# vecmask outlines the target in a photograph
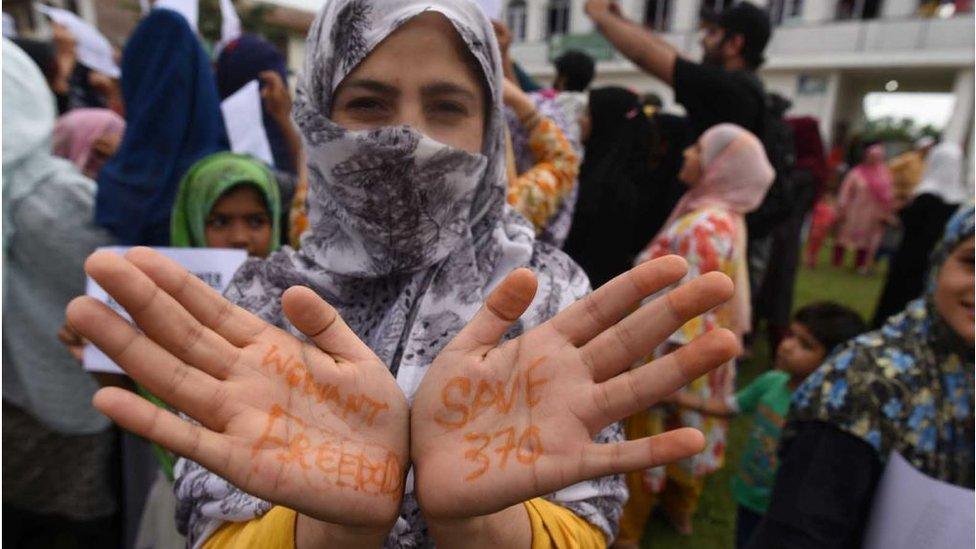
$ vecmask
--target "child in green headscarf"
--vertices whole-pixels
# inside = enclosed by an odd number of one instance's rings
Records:
[[[271,173],[261,162],[249,156],[223,152],[205,157],[194,164],[181,181],[171,220],[171,245],[175,247],[207,247],[247,249],[249,256],[264,257],[278,248],[280,240],[280,202],[278,185]]]

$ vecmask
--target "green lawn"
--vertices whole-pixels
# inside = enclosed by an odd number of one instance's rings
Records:
[[[748,430],[748,418],[735,418],[730,422],[729,444],[726,459],[726,467],[708,479],[694,523],[695,533],[690,537],[679,536],[658,512],[653,516],[645,533],[643,547],[652,549],[693,548],[707,548],[724,549],[734,547],[735,507],[729,489],[730,477],[738,463]],[[884,275],[882,267],[875,276],[867,277],[853,273],[849,268],[836,269],[828,265],[826,258],[830,245],[825,245],[819,268],[812,270],[801,268],[796,285],[794,308],[798,308],[815,301],[832,300],[853,307],[869,322],[882,287]],[[753,359],[740,364],[737,375],[737,386],[743,386],[768,367],[770,354],[764,337],[758,337]]]

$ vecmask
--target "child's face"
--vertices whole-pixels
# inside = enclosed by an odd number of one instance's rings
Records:
[[[814,371],[822,363],[826,356],[826,349],[802,323],[792,322],[789,335],[781,342],[777,350],[775,361],[775,368],[788,373],[796,377],[805,377]]]
[[[273,229],[268,209],[261,194],[255,187],[248,185],[240,185],[225,193],[213,206],[206,222],[205,233],[208,247],[247,249],[249,256],[265,258],[270,252]]]

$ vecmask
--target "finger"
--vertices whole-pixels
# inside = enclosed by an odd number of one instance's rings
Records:
[[[121,388],[109,387],[99,390],[94,396],[92,405],[123,428],[158,444],[179,455],[199,463],[210,470],[218,471],[230,449],[228,443],[224,437],[206,428],[184,420],[171,412],[153,404],[142,398]]]
[[[158,287],[171,296],[198,321],[234,345],[242,347],[252,342],[254,338],[266,329],[269,325],[242,308],[233,304],[208,285],[174,261],[148,248],[138,247],[127,252],[126,258],[154,282]]]
[[[521,268],[513,271],[490,293],[483,306],[445,349],[484,354],[496,346],[509,327],[522,315],[534,299],[537,288],[537,279],[530,269]]]
[[[741,348],[736,337],[730,330],[721,329],[711,331],[695,339],[690,343],[667,355],[638,368],[627,371],[593,387],[593,415],[589,419],[593,430],[597,430],[613,422],[618,421],[658,403],[665,397],[703,375],[735,358]]]
[[[679,281],[687,272],[687,262],[679,256],[667,256],[643,263],[616,277],[569,307],[551,320],[554,327],[576,345],[583,345],[633,311],[641,300]]]
[[[613,443],[593,443],[584,451],[582,472],[587,479],[630,472],[673,463],[701,452],[705,447],[705,439],[701,432],[692,428],[682,428],[657,435],[636,440]]]
[[[352,362],[367,360],[379,360],[377,356],[370,350],[348,326],[341,317],[336,309],[327,303],[310,288],[299,286],[294,286],[285,291],[282,297],[282,306],[286,316],[294,327],[310,338],[318,348],[336,358]]]
[[[731,299],[733,291],[732,281],[722,273],[710,272],[676,288],[653,300],[594,338],[580,349],[580,357],[589,367],[595,381],[602,382],[647,356],[662,342],[688,321]]]
[[[225,379],[240,351],[211,330],[205,327],[131,262],[113,253],[95,252],[85,263],[86,272],[126,310],[141,329],[152,339],[180,359],[221,379]],[[187,272],[186,277],[195,278]]]
[[[90,297],[80,297],[69,303],[67,310],[68,317],[81,329],[82,335],[86,337],[136,381],[142,385],[151,393],[172,406],[185,412],[210,428],[220,430],[234,411],[222,385],[214,378],[195,368],[186,365],[134,328],[106,305]]]

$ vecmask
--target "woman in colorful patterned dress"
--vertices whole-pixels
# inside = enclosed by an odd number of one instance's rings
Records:
[[[685,324],[657,349],[655,355],[660,356],[683,346],[702,334],[720,328],[730,329],[740,340],[750,329],[751,313],[746,256],[746,230],[744,216],[759,206],[773,180],[774,172],[758,139],[742,128],[731,124],[720,124],[706,131],[695,145],[685,150],[685,159],[679,178],[689,187],[662,230],[638,259],[640,263],[674,253],[685,258],[690,266],[685,280],[713,271],[724,273],[736,283],[732,300]],[[621,522],[620,544],[638,544],[646,521],[655,505],[660,502],[679,532],[690,535],[692,518],[706,476],[723,466],[727,425],[726,420],[685,409],[679,410],[656,408],[628,419],[626,426],[628,438],[633,439],[680,426],[697,428],[705,434],[706,448],[704,452],[669,466],[627,475],[631,495]],[[731,360],[724,365],[693,381],[684,389],[705,399],[734,394],[735,362]]]

